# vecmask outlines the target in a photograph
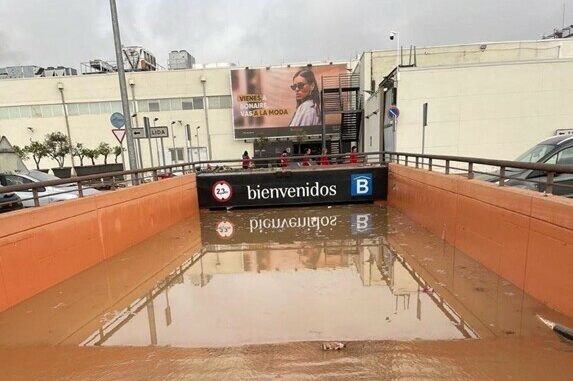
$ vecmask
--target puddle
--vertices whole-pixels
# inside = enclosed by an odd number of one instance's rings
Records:
[[[222,212],[204,212],[201,216],[202,250],[125,309],[105,321],[82,345],[119,345],[140,346],[155,345],[185,347],[214,347],[306,341],[341,340],[426,340],[476,338],[477,334],[447,302],[424,281],[386,241],[386,210],[369,205],[356,206]]]

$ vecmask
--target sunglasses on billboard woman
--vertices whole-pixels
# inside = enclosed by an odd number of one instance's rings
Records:
[[[307,83],[299,82],[290,86],[290,88],[294,91],[300,90],[299,91],[303,89],[305,85],[309,84]]]

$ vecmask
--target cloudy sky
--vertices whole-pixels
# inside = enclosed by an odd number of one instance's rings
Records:
[[[402,45],[428,46],[471,42],[536,39],[562,25],[563,7],[565,3],[565,24],[573,24],[573,0],[305,0],[117,0],[123,45],[141,45],[153,52],[161,65],[166,66],[168,51],[185,49],[195,56],[198,63],[233,62],[242,65],[263,65],[322,60],[347,60],[363,50],[394,49],[396,44],[388,39],[389,30],[399,30]],[[0,66],[27,65],[51,66],[64,65],[80,69],[80,63],[96,58],[112,59],[114,55],[109,0],[0,0]]]

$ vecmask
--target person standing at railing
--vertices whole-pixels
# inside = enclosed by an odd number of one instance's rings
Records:
[[[301,166],[309,166],[311,165],[310,162],[311,149],[310,148],[306,148],[308,149],[306,150],[302,160]]]
[[[353,146],[350,153],[349,158],[349,163],[351,164],[355,164],[358,162],[358,158],[357,147],[355,146]]]
[[[319,165],[323,166],[325,165],[329,165],[328,151],[325,147],[324,149],[323,147],[321,157],[320,155]]]
[[[283,151],[281,155],[280,164],[281,167],[284,168],[288,167],[289,163],[288,162],[288,154],[286,150],[287,149],[283,150]]]
[[[252,161],[249,156],[248,151],[244,151],[243,155],[242,156],[242,168],[245,169],[252,167]]]

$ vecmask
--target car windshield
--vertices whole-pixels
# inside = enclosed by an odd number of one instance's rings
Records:
[[[57,177],[40,171],[30,171],[27,175],[39,181],[44,181],[59,180],[61,179]]]
[[[555,145],[545,144],[538,144],[527,151],[518,157],[514,161],[526,163],[535,163],[540,161],[544,157],[552,150],[556,147]]]

